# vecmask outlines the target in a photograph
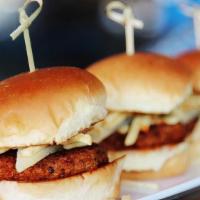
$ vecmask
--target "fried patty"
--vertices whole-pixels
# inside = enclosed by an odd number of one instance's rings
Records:
[[[200,95],[200,91],[195,90],[193,91],[194,95]]]
[[[26,182],[30,182],[47,181],[52,180],[69,177],[75,175],[80,174],[84,172],[92,171],[98,168],[107,164],[108,160],[106,151],[96,145],[93,145],[88,147],[78,148],[70,150],[63,150],[59,152],[50,155],[45,158],[33,166],[18,174],[15,168],[16,158],[16,151],[10,151],[1,155],[0,156],[0,180],[17,181]]]
[[[173,125],[169,125],[162,123],[164,124],[154,125],[150,126],[148,130],[144,131],[140,131],[140,132],[136,141],[134,145],[130,146],[125,146],[124,143],[126,136],[121,134],[117,132],[113,134],[104,140],[102,141],[100,145],[104,148],[108,150],[118,150],[139,149],[150,149],[162,146],[164,145],[175,144],[182,142],[191,132],[193,129],[197,120],[198,119],[195,119],[186,124],[182,124],[180,123]]]

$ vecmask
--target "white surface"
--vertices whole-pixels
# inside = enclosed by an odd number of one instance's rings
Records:
[[[155,200],[165,198],[185,191],[194,188],[198,186],[200,186],[200,163],[196,163],[195,165],[191,166],[191,167],[186,173],[181,176],[176,177],[172,178],[154,181],[136,182],[135,180],[134,182],[130,181],[125,181],[122,186],[122,194],[130,194],[133,200],[135,199],[140,200]]]

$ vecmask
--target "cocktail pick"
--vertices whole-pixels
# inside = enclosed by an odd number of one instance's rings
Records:
[[[31,41],[29,32],[28,28],[37,17],[41,11],[42,10],[43,2],[42,0],[27,0],[23,6],[23,7],[19,9],[19,18],[20,24],[18,28],[10,34],[11,38],[14,40],[22,33],[23,33],[25,42],[25,44],[27,55],[29,67],[30,72],[36,71],[35,70],[35,66],[32,49],[31,45]],[[30,3],[31,4],[33,2],[37,2],[39,6],[30,16],[27,15],[26,10],[26,9]]]
[[[126,47],[126,54],[129,55],[133,55],[135,52],[134,33],[134,30],[135,28],[140,29],[142,29],[144,25],[142,21],[135,18],[133,12],[133,11],[130,6],[123,3],[119,1],[111,1],[106,7],[106,13],[108,17],[109,18],[114,21],[124,26],[125,26]]]

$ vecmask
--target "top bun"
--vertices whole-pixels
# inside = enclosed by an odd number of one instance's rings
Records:
[[[192,73],[192,77],[193,81],[194,91],[199,92],[200,92],[200,50],[195,50],[193,51],[187,52],[181,55],[177,58],[179,61],[183,62],[183,64],[190,69]]]
[[[5,80],[0,82],[0,147],[14,147],[49,144],[61,144],[71,137],[75,135],[82,130],[89,127],[92,124],[104,118],[106,114],[105,105],[105,89],[100,81],[87,71],[72,67],[54,67],[38,70],[31,73],[24,73]]]
[[[137,53],[131,57],[124,54],[115,55],[107,58],[95,63],[88,68],[88,71],[97,76],[105,85],[107,92],[107,108],[111,110],[120,111],[136,112],[158,114],[166,114],[172,111],[177,106],[180,104],[191,94],[192,90],[189,77],[186,69],[182,68],[179,63],[167,57],[155,54],[145,53]]]

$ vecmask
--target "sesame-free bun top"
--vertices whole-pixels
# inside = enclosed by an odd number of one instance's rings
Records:
[[[131,57],[124,54],[115,55],[104,59],[97,62],[88,67],[88,71],[97,76],[103,83],[107,91],[107,108],[116,111],[121,111],[136,112],[157,114],[167,114],[180,104],[191,94],[192,90],[190,82],[190,77],[187,70],[182,67],[179,63],[167,57],[155,54],[145,53],[137,53]]]
[[[185,64],[185,66],[189,68],[190,71],[191,69],[192,75],[194,90],[195,91],[199,93],[200,91],[200,50],[194,50],[192,51],[191,51],[184,53],[177,57],[177,59]]]
[[[0,147],[14,147],[49,144],[61,144],[71,137],[75,135],[82,130],[89,127],[92,124],[104,118],[106,114],[105,105],[105,90],[101,82],[94,76],[87,71],[72,67],[53,67],[51,68],[42,69],[31,73],[26,73],[20,74],[0,82]]]

